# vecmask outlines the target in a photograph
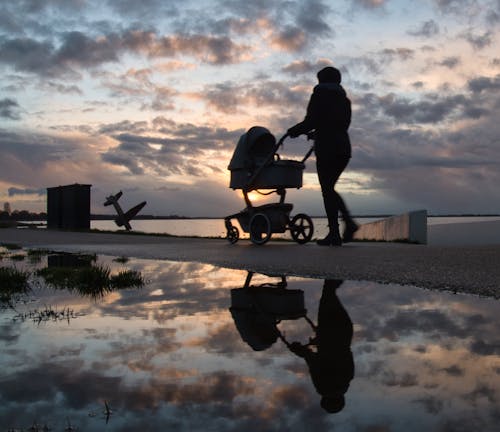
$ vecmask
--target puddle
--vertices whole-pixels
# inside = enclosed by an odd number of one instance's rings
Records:
[[[498,333],[499,300],[431,291],[410,287],[362,282],[311,279],[264,275],[194,263],[129,259],[101,256],[85,261],[81,266],[98,266],[109,270],[109,278],[126,270],[142,276],[144,285],[137,287],[110,286],[99,295],[87,295],[71,286],[65,289],[51,285],[41,276],[32,276],[37,269],[75,265],[71,258],[10,259],[4,251],[0,266],[31,272],[29,289],[0,304],[0,339],[3,351],[0,360],[0,420],[5,429],[66,431],[171,430],[232,430],[301,431],[309,429],[355,431],[496,430],[500,416],[500,337]]]

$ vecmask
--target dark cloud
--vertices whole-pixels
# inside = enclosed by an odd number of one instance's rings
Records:
[[[397,122],[414,123],[440,123],[455,112],[459,108],[464,106],[466,102],[466,98],[460,95],[441,98],[438,96],[429,95],[428,100],[419,101],[415,102],[406,98],[399,98],[394,94],[389,94],[378,99],[384,114],[395,119]]]
[[[320,0],[309,0],[301,5],[298,12],[297,21],[297,25],[304,30],[309,35],[331,36],[333,32],[331,27],[324,18],[330,12],[331,8]]]
[[[420,27],[416,28],[417,29],[409,30],[407,33],[414,36],[420,36],[424,37],[429,38],[436,36],[440,32],[439,25],[433,20],[429,20],[424,22],[423,22]]]
[[[103,87],[109,89],[113,98],[124,98],[130,104],[134,104],[142,110],[165,111],[174,109],[175,105],[174,101],[179,92],[173,88],[158,84],[152,80],[153,70],[149,68],[136,70],[132,69],[123,74],[116,76],[109,73],[105,75],[102,83]]]
[[[226,113],[242,111],[251,106],[260,107],[274,107],[283,109],[283,107],[305,107],[309,94],[301,90],[293,89],[286,83],[275,81],[262,81],[258,83],[250,85],[230,82],[221,83],[206,88],[200,97],[204,99],[209,106]]]
[[[104,162],[128,168],[132,174],[143,175],[146,171],[160,175],[183,175],[204,176],[209,172],[215,170],[215,166],[207,165],[204,156],[204,152],[208,152],[233,148],[242,131],[231,131],[221,128],[212,129],[207,127],[184,124],[176,124],[156,117],[155,124],[158,128],[156,132],[157,136],[123,133],[112,136],[119,142],[118,146],[110,149],[101,155]],[[111,126],[100,130],[111,130],[116,129],[118,125]],[[125,127],[130,127],[126,122]]]
[[[315,62],[314,63],[306,60],[298,60],[291,63],[283,67],[282,71],[295,76],[305,74],[313,74],[315,75],[318,71],[327,66],[332,66],[332,61],[322,59]]]
[[[79,31],[68,32],[62,35],[59,47],[55,47],[51,42],[25,38],[17,38],[0,40],[0,61],[16,70],[50,76],[69,74],[74,75],[78,70],[101,65],[110,62],[117,62],[122,54],[127,53],[147,56],[153,58],[174,57],[179,54],[185,54],[194,56],[199,60],[210,64],[221,65],[240,62],[242,57],[250,51],[250,47],[246,45],[237,45],[230,38],[198,34],[187,34],[168,36],[161,36],[151,31],[135,30],[129,30],[122,33],[103,34],[98,37],[91,37]]]
[[[282,50],[291,52],[303,50],[307,45],[308,40],[307,36],[305,32],[302,28],[294,26],[287,26],[282,29],[271,37],[271,41],[273,45]]]
[[[33,39],[25,38],[18,38],[14,39],[8,39],[0,40],[0,62],[12,67],[16,70],[21,71],[45,74],[57,69],[59,65],[55,65],[53,60],[54,48],[52,44],[48,42],[39,42]]]
[[[438,63],[440,65],[446,67],[450,69],[454,69],[455,68],[461,63],[461,59],[460,58],[455,56],[450,56],[452,57],[447,57]]]
[[[444,13],[454,13],[458,15],[463,15],[467,16],[468,12],[473,10],[476,5],[475,0],[434,0],[435,3],[439,10]]]
[[[472,33],[473,32],[468,32],[462,37],[469,42],[473,48],[477,50],[481,50],[492,44],[493,38],[493,34],[490,30],[481,35],[477,35]]]
[[[132,18],[142,20],[150,20],[177,17],[179,14],[177,2],[169,0],[143,0],[139,2],[132,0],[107,0],[107,4],[110,9],[124,17]]]
[[[8,194],[10,197],[18,195],[29,195],[34,194],[42,196],[45,196],[46,192],[46,188],[34,189],[21,189],[13,187],[12,187],[8,189]]]
[[[479,77],[469,80],[468,84],[468,88],[475,94],[480,94],[483,92],[492,92],[496,93],[496,92],[500,91],[500,73],[494,77]]]
[[[407,48],[398,48],[394,49],[384,49],[381,51],[379,53],[384,63],[391,62],[396,59],[396,60],[405,61],[409,60],[413,58],[415,53],[414,50]]]
[[[3,98],[5,99],[0,99],[0,117],[1,117],[13,120],[19,120],[20,118],[19,109],[19,105],[16,100],[8,98]]]

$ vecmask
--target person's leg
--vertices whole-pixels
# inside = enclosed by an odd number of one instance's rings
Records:
[[[317,159],[317,171],[323,197],[324,205],[328,220],[329,228],[329,233],[324,239],[318,240],[317,244],[324,245],[341,245],[341,240],[338,223],[338,212],[340,211],[344,219],[352,220],[345,204],[342,198],[335,190],[335,185],[350,159],[337,156],[335,157]]]
[[[320,245],[329,245],[333,244],[337,245],[341,245],[341,240],[338,223],[338,211],[339,211],[337,195],[334,189],[335,183],[340,175],[337,170],[333,169],[333,164],[327,163],[321,159],[317,159],[317,172],[319,181],[321,188],[325,210],[327,215],[329,231],[327,236],[323,239],[316,241]]]

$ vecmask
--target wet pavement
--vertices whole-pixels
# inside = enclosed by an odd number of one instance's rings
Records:
[[[0,336],[2,347],[0,382],[0,419],[3,429],[44,430],[115,431],[124,430],[283,431],[324,430],[363,431],[388,430],[394,431],[497,430],[500,413],[500,341],[497,322],[500,304],[495,298],[428,290],[416,287],[336,278],[306,278],[277,273],[264,274],[194,262],[142,259],[117,260],[114,256],[99,255],[81,265],[108,270],[107,279],[127,270],[140,273],[145,283],[142,287],[105,289],[101,295],[88,295],[81,285],[64,289],[51,284],[49,276],[30,276],[30,289],[3,301],[0,311]],[[30,271],[77,265],[70,258],[29,258],[25,251],[4,251],[0,266]]]
[[[222,239],[182,238],[129,234],[113,234],[38,230],[0,229],[0,243],[7,242],[33,247],[45,247],[58,250],[114,255],[125,254],[130,257],[210,263],[221,266],[242,269],[249,269],[264,273],[279,273],[296,276],[329,277],[353,280],[416,285],[422,287],[472,293],[500,297],[500,246],[492,235],[491,245],[478,239],[478,243],[454,245],[444,244],[416,245],[410,244],[353,242],[339,248],[317,246],[314,242],[303,245],[281,241],[272,241],[263,246],[256,246],[247,241],[241,241],[233,245]],[[500,222],[486,223],[488,231],[492,225],[500,227]],[[463,225],[486,225],[482,224],[458,224]],[[447,233],[451,228],[445,227]]]

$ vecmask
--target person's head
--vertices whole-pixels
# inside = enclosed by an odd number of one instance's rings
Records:
[[[320,70],[317,74],[317,76],[319,83],[333,83],[340,84],[341,82],[341,74],[339,70],[334,67],[330,66],[329,66]]]
[[[327,412],[332,414],[340,412],[344,408],[345,404],[345,399],[343,393],[338,395],[330,396],[323,396],[320,403],[321,407]]]

